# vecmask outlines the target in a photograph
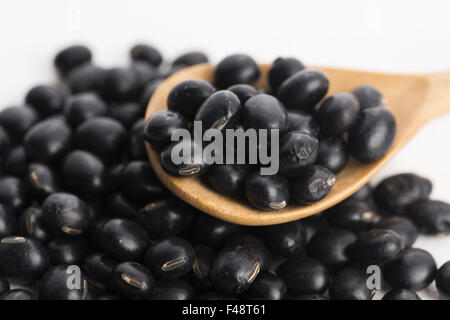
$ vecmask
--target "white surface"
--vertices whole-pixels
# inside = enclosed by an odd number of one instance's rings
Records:
[[[126,64],[129,47],[137,41],[154,43],[169,59],[188,49],[204,49],[215,61],[228,54],[238,52],[249,53],[262,62],[269,62],[280,55],[289,55],[297,57],[309,64],[398,73],[410,73],[450,71],[450,1],[356,0],[348,1],[297,1],[288,0],[266,1],[159,0],[96,1],[80,0],[1,1],[0,8],[0,107],[21,102],[28,88],[38,83],[55,81],[51,61],[56,51],[66,45],[78,42],[85,43],[93,49],[96,62],[104,66]],[[447,144],[450,134],[450,115],[429,123],[377,176],[374,181],[393,173],[413,171],[432,179],[434,184],[433,198],[450,201],[450,149]],[[444,239],[422,238],[415,245],[431,251],[440,265],[450,258],[450,237]]]

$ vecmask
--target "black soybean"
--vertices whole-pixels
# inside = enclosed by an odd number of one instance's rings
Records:
[[[416,293],[409,290],[403,289],[392,289],[386,293],[383,297],[382,300],[421,300],[421,299]]]
[[[324,167],[319,165],[314,165],[303,174],[293,178],[291,185],[292,199],[297,202],[303,204],[313,203],[321,200],[328,195],[336,181],[336,177],[331,171]]]
[[[256,82],[259,78],[260,74],[260,70],[256,62],[250,56],[243,54],[235,54],[227,57],[220,61],[216,67],[214,72],[215,80],[216,85],[220,88],[226,88],[236,84],[252,84]]]
[[[57,237],[51,240],[47,244],[47,250],[50,257],[51,262],[55,265],[65,264],[70,265],[81,265],[89,251],[87,244],[83,238],[79,237],[74,237],[64,236],[62,237]]]
[[[343,170],[346,166],[349,158],[349,154],[347,146],[343,139],[339,137],[333,136],[329,136],[321,135],[319,138],[319,144],[318,155],[316,163],[325,167],[335,174],[336,174]]]
[[[279,210],[285,208],[290,201],[289,184],[287,179],[280,175],[262,175],[258,172],[255,172],[246,179],[245,184],[245,193],[249,201],[257,208],[264,211]]]
[[[239,234],[241,235],[236,235],[228,239],[224,247],[229,247],[244,246],[248,247],[254,250],[258,257],[259,263],[260,261],[260,266],[261,270],[269,270],[272,263],[272,259],[271,254],[263,241],[259,238],[250,234]]]
[[[228,238],[240,232],[242,228],[238,225],[226,222],[204,214],[199,217],[196,222],[194,228],[194,237],[197,243],[201,243],[207,245],[214,247],[212,248],[220,249]]]
[[[60,189],[59,181],[57,176],[50,166],[38,163],[32,163],[28,168],[27,176],[26,177],[27,181],[27,185],[30,192],[34,199],[40,200],[44,199],[51,194],[58,192]]]
[[[192,268],[192,270],[189,275],[192,283],[197,289],[202,290],[208,290],[213,289],[213,285],[210,279],[210,272],[214,261],[217,254],[214,249],[207,245],[201,244],[197,244],[195,247],[195,259]]]
[[[318,137],[320,130],[319,125],[312,115],[308,113],[300,111],[294,110],[289,110],[287,114],[288,118],[288,131],[300,131],[309,134],[313,136]]]
[[[115,260],[102,253],[95,253],[86,257],[82,266],[83,273],[85,274],[89,285],[89,289],[93,288],[92,289],[97,292],[103,292],[110,287],[110,281],[113,271],[117,264]]]
[[[25,184],[20,180],[14,177],[10,177],[6,176],[0,178],[0,203],[1,203],[14,213],[20,213],[22,209],[24,209],[27,204],[28,200]]]
[[[411,204],[406,210],[406,216],[414,222],[419,229],[420,232],[427,234],[439,234],[446,235],[450,233],[450,204],[442,201],[434,200],[424,200]]]
[[[151,297],[152,300],[193,300],[195,291],[191,284],[185,280],[181,279],[175,279],[173,280],[158,281],[156,284]]]
[[[164,147],[170,144],[172,135],[176,130],[181,129],[187,129],[187,121],[180,113],[173,111],[168,110],[164,110],[154,113],[149,119],[146,123],[143,132],[144,137],[146,141],[157,147]]]
[[[372,86],[368,85],[363,85],[353,90],[352,94],[353,93],[358,100],[360,105],[360,109],[362,110],[375,107],[383,107],[386,105],[381,93],[377,89]]]
[[[208,57],[205,53],[197,51],[191,51],[193,52],[188,52],[181,55],[176,58],[173,62],[173,66],[188,67],[199,64],[209,62],[209,58]]]
[[[20,145],[13,148],[6,152],[2,157],[2,173],[5,177],[5,175],[9,175],[22,178],[27,172],[28,166],[28,158],[24,146]]]
[[[337,300],[371,300],[376,292],[376,289],[370,289],[367,285],[367,280],[370,275],[361,270],[353,267],[349,267],[342,270],[337,274],[333,276],[330,282],[329,294],[332,299]]]
[[[148,299],[151,297],[155,284],[155,279],[150,270],[143,265],[135,262],[123,262],[116,266],[112,273],[111,280],[111,284],[114,291],[124,298],[129,299]]]
[[[380,219],[380,217],[366,202],[349,200],[341,203],[333,207],[327,211],[327,218],[330,224],[338,228],[351,231],[356,233],[368,230],[374,226]]]
[[[282,300],[285,295],[287,290],[286,285],[283,280],[279,277],[271,273],[266,271],[260,272],[255,280],[250,287],[250,288],[243,292],[241,298],[248,300]]]
[[[89,119],[98,116],[102,116],[106,114],[107,108],[105,103],[97,94],[90,92],[75,95],[68,100],[64,113],[68,122],[74,129],[80,124]]]
[[[318,156],[319,148],[319,140],[315,137],[300,131],[291,131],[283,136],[280,142],[279,161],[280,159],[280,169],[281,173],[289,177],[298,176],[304,172],[314,164]]]
[[[418,229],[410,220],[404,217],[391,217],[377,223],[373,228],[376,229],[384,229],[391,230],[397,233],[402,239],[406,247],[411,247],[415,242],[419,234]]]
[[[86,46],[80,45],[75,45],[64,49],[57,54],[55,58],[54,63],[60,74],[64,76],[68,74],[73,70],[78,67],[84,64],[90,63],[92,59],[92,54],[90,50]]]
[[[244,105],[247,100],[256,95],[260,92],[252,86],[251,85],[243,84],[237,84],[228,88],[227,90],[233,92],[239,99],[242,105]]]
[[[88,92],[94,92],[101,95],[104,90],[104,86],[106,73],[105,69],[88,64],[77,68],[71,72],[67,78],[67,82],[70,89],[73,94]]]
[[[247,100],[243,107],[242,118],[245,128],[261,129],[265,129],[269,130],[273,129],[277,129],[281,132],[287,131],[287,112],[283,105],[274,97],[267,94],[259,94]]]
[[[286,258],[292,258],[301,255],[305,252],[305,248],[307,236],[306,229],[300,221],[295,221],[287,223],[265,227],[264,231],[265,237],[271,250],[282,256]]]
[[[24,211],[20,217],[19,224],[19,233],[24,236],[28,238],[34,239],[44,244],[52,237],[52,233],[43,220],[42,209],[35,207],[29,207]]]
[[[269,70],[268,77],[271,88],[274,93],[276,93],[281,84],[291,76],[300,71],[306,68],[300,61],[295,58],[284,58],[280,57],[275,60]]]
[[[342,134],[350,129],[357,119],[359,112],[359,104],[356,97],[349,93],[344,92],[340,93],[336,93],[325,100],[320,106],[318,116],[321,128],[322,131],[332,135],[338,135]]]
[[[138,91],[140,83],[137,75],[134,71],[130,69],[120,68],[114,68],[107,71],[106,72],[104,81],[103,92],[104,95],[108,100],[121,102],[125,101],[129,101],[135,99],[139,92]]]
[[[446,263],[438,270],[438,272],[436,278],[436,286],[441,296],[446,299],[450,299],[450,261]]]
[[[245,181],[251,172],[251,168],[247,165],[231,164],[224,164],[222,165],[213,165],[208,171],[208,178],[210,183],[215,190],[220,193],[226,195],[237,196],[243,193]]]
[[[17,229],[17,222],[15,217],[11,211],[7,208],[1,204],[0,205],[0,239],[4,237],[10,236],[14,235]]]
[[[39,283],[39,300],[86,300],[88,296],[88,285],[84,275],[77,266],[58,265],[51,268],[45,273]]]
[[[0,124],[8,133],[10,138],[19,142],[21,139],[27,132],[39,119],[38,114],[31,108],[27,106],[19,106],[17,107],[8,107],[3,109],[0,113]]]
[[[64,109],[67,98],[67,94],[66,90],[62,87],[57,86],[41,85],[31,89],[26,96],[25,100],[27,104],[31,106],[42,116],[48,116],[61,113]]]
[[[163,59],[160,52],[154,47],[149,45],[143,44],[137,44],[131,49],[130,54],[131,58],[136,61],[142,61],[156,67],[160,65],[161,64]]]

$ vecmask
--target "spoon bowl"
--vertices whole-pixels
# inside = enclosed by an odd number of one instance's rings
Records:
[[[255,226],[269,225],[283,223],[304,218],[323,211],[342,201],[354,193],[371,179],[415,134],[426,122],[450,111],[450,73],[446,73],[427,75],[399,75],[376,73],[330,68],[311,67],[326,72],[330,80],[328,95],[344,91],[348,92],[361,85],[366,84],[372,85],[382,92],[388,109],[394,114],[397,124],[397,133],[391,148],[384,157],[374,163],[362,164],[351,158],[346,168],[336,176],[337,180],[335,185],[327,197],[320,201],[309,205],[301,205],[293,203],[281,210],[268,212],[259,211],[251,206],[247,201],[226,196],[215,191],[203,181],[201,177],[180,178],[169,175],[162,169],[160,162],[160,152],[147,143],[147,152],[152,165],[161,182],[176,195],[196,208],[217,218],[236,224]],[[167,98],[169,93],[174,86],[183,81],[193,79],[201,79],[214,83],[214,66],[210,64],[200,64],[177,72],[160,85],[154,94],[148,106],[146,114],[146,120],[156,112],[167,109]],[[261,76],[255,87],[265,89],[269,89],[267,76],[270,65],[260,64]]]

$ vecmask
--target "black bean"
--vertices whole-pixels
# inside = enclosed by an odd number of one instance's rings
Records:
[[[436,263],[431,254],[423,250],[414,248],[406,248],[400,255],[385,266],[383,270],[383,275],[385,279],[392,287],[397,288],[406,289],[414,291],[420,291],[429,285],[435,278],[437,271]]]
[[[87,256],[82,266],[83,273],[85,274],[88,282],[89,289],[98,292],[105,292],[106,289],[110,288],[110,280],[114,269],[118,263],[113,259],[102,253],[97,253]]]
[[[53,163],[58,161],[63,157],[65,153],[69,151],[72,146],[72,131],[62,118],[54,117],[40,122],[33,126],[27,133],[24,138],[24,144],[27,154],[32,159],[44,163]]]
[[[289,184],[287,179],[280,175],[262,175],[258,172],[255,172],[246,179],[245,184],[245,193],[250,203],[258,209],[264,211],[279,210],[285,208],[290,201]]]
[[[125,102],[123,103],[116,103],[110,105],[107,112],[107,116],[116,120],[120,122],[127,129],[131,127],[139,118],[143,117],[142,110],[141,106],[137,103],[133,102]]]
[[[99,244],[103,251],[107,253],[112,257],[122,261],[136,261],[141,260],[144,255],[145,251],[150,243],[148,236],[143,228],[134,221],[125,219],[111,219],[102,222],[97,226],[99,230]]]
[[[154,300],[192,300],[194,296],[194,289],[190,283],[182,279],[176,279],[172,280],[158,281],[155,286],[151,299]]]
[[[228,88],[227,90],[233,92],[239,99],[242,105],[244,105],[247,100],[256,95],[260,92],[252,86],[247,84],[237,84]]]
[[[268,73],[268,77],[271,88],[274,93],[276,93],[281,84],[286,80],[296,73],[306,68],[300,61],[295,58],[284,58],[280,57],[275,60],[270,68]]]
[[[132,159],[143,160],[147,160],[147,152],[143,132],[144,134],[145,123],[145,119],[141,118],[134,123],[129,133],[128,143],[129,147],[129,151]]]
[[[0,296],[0,300],[6,300],[15,301],[24,300],[22,301],[29,300],[36,300],[34,294],[30,291],[26,289],[13,289],[8,291],[7,291]]]
[[[86,46],[80,45],[75,45],[64,49],[57,54],[54,61],[55,66],[61,75],[65,76],[66,75],[76,68],[84,64],[90,63],[92,59],[92,54],[90,50]]]
[[[130,54],[131,58],[136,61],[143,61],[150,64],[151,65],[156,67],[160,65],[163,59],[161,54],[155,47],[145,44],[137,44],[131,49]]]
[[[379,107],[383,107],[385,106],[385,102],[383,98],[381,93],[375,88],[372,86],[368,85],[364,85],[354,89],[352,93],[355,95],[358,100],[360,105],[360,109],[363,110],[368,108]]]
[[[150,143],[154,146],[159,147],[164,147],[170,144],[172,135],[177,129],[187,129],[187,121],[180,113],[173,111],[168,110],[164,110],[155,113],[147,120],[143,133],[145,140]]]
[[[235,54],[227,57],[220,61],[216,67],[214,72],[215,80],[216,85],[220,88],[226,88],[236,84],[253,84],[259,79],[260,75],[260,70],[256,62],[250,56],[243,54]]]
[[[450,261],[446,263],[438,270],[438,272],[436,278],[436,286],[441,296],[446,299],[450,299]]]
[[[242,228],[238,225],[229,223],[204,214],[199,217],[196,222],[193,233],[197,243],[201,243],[207,245],[214,247],[212,248],[220,249],[228,238],[240,232]]]
[[[145,62],[141,61],[134,61],[130,66],[130,70],[135,73],[137,80],[136,91],[136,95],[135,99],[140,97],[147,84],[159,76],[158,71],[151,65]]]
[[[406,216],[412,220],[416,225],[421,233],[430,234],[441,234],[445,235],[450,233],[450,204],[442,201],[432,200],[424,200],[412,204],[405,210]]]
[[[306,238],[307,236],[306,229],[300,221],[295,221],[291,222],[267,227],[264,227],[265,238],[268,244],[272,251],[286,258],[291,258],[296,257],[300,255],[305,252]]]
[[[370,184],[368,183],[367,183],[349,197],[346,199],[349,201],[368,201],[372,194],[372,188]]]
[[[61,176],[64,186],[69,190],[80,196],[90,199],[104,195],[107,189],[106,182],[106,169],[101,160],[94,155],[88,152],[80,150],[75,150],[68,154],[63,160],[61,167]]]
[[[224,195],[235,196],[241,195],[244,190],[245,181],[251,172],[251,168],[247,165],[231,164],[224,164],[222,165],[213,165],[208,171],[208,179],[213,188],[218,192]]]
[[[370,289],[367,284],[367,281],[370,275],[357,268],[349,267],[344,269],[337,274],[331,279],[330,283],[329,294],[332,299],[337,300],[371,300],[376,292],[376,289]]]
[[[349,201],[351,200],[340,203],[327,211],[327,219],[332,226],[357,233],[368,230],[374,226],[380,219],[380,217],[366,202],[360,201]]]
[[[250,248],[254,250],[258,257],[260,264],[260,270],[269,270],[272,263],[272,259],[271,254],[266,245],[261,239],[249,234],[243,234],[235,235],[227,240],[225,247],[230,247],[230,248],[238,246],[245,246]]]
[[[171,237],[161,240],[151,245],[145,254],[144,261],[145,265],[150,268],[152,272],[158,279],[167,280],[177,279],[187,274],[191,270],[195,257],[195,250],[189,242],[183,239]]]
[[[46,165],[38,163],[31,163],[28,168],[28,170],[26,178],[28,189],[35,200],[42,200],[49,196],[49,195],[60,191],[60,187],[59,180],[52,168]]]
[[[322,294],[327,290],[329,283],[329,275],[327,269],[319,262],[313,259],[305,257],[299,257],[288,260],[277,269],[277,274],[284,280],[289,291],[295,294]]]
[[[66,105],[64,113],[68,123],[74,128],[75,128],[80,124],[89,119],[98,116],[102,116],[106,114],[107,108],[105,103],[97,94],[90,92],[86,93],[82,93],[72,96],[68,101]]]
[[[248,300],[282,300],[285,295],[287,290],[286,285],[282,279],[272,273],[265,271],[260,272],[255,280],[250,287],[250,288],[243,292],[241,298]]]
[[[210,247],[210,246],[202,244],[197,244],[195,247],[195,259],[192,268],[192,270],[189,274],[191,282],[196,288],[203,291],[213,289],[213,285],[210,279],[210,273],[212,266],[217,254],[215,250]]]
[[[43,220],[42,209],[35,207],[28,207],[22,214],[19,221],[19,228],[20,234],[28,238],[34,239],[44,244],[52,237],[52,233]]]
[[[156,78],[148,83],[142,91],[142,93],[139,101],[140,109],[144,111],[146,110],[151,98],[156,90],[159,86],[164,80],[164,78]]]
[[[356,236],[351,232],[344,230],[331,228],[327,228],[318,231],[311,239],[308,244],[308,251],[311,256],[322,263],[331,271],[337,271],[350,264],[350,260],[347,255],[347,250],[356,240]]]
[[[59,86],[41,85],[31,89],[27,94],[25,100],[27,104],[31,106],[42,116],[48,116],[61,113],[64,109],[67,98],[67,93],[65,88]]]
[[[297,176],[302,174],[314,164],[318,156],[319,146],[319,140],[315,137],[300,131],[291,131],[283,136],[280,142],[279,161],[280,159],[280,169],[281,173],[289,177]]]
[[[9,175],[21,178],[26,175],[28,167],[28,158],[25,149],[23,145],[19,145],[9,150],[3,155],[2,162],[2,169],[3,169],[2,173],[4,176]]]
[[[67,78],[67,82],[70,89],[73,94],[76,94],[86,92],[94,92],[100,94],[104,93],[104,86],[106,73],[105,69],[88,64],[77,68],[71,72]]]
[[[134,219],[138,216],[138,208],[136,204],[128,199],[121,193],[116,192],[111,194],[107,197],[105,205],[105,209],[109,216],[117,218]]]
[[[7,237],[0,240],[0,274],[10,278],[20,283],[30,284],[39,279],[48,268],[50,263],[48,254],[45,248],[38,242],[34,240],[21,237]]]
[[[22,181],[14,177],[7,177],[0,177],[0,203],[1,203],[15,214],[19,213],[26,207],[28,200],[26,189],[26,187]]]
[[[333,136],[329,136],[321,135],[319,138],[319,144],[318,155],[316,163],[325,167],[335,174],[336,174],[343,170],[346,166],[349,158],[349,154],[347,146],[343,139],[339,137]]]
[[[292,109],[309,112],[327,93],[329,85],[329,81],[327,75],[321,71],[306,69],[296,73],[283,82],[277,92],[277,96],[280,100],[288,109]]]
[[[287,112],[283,105],[274,97],[267,94],[259,94],[252,97],[244,104],[242,114],[243,112],[242,118],[245,128],[262,129],[277,129],[284,133],[287,129]]]
[[[396,133],[396,122],[393,115],[389,110],[382,108],[370,108],[362,111],[358,119],[355,124],[349,132],[348,141],[349,148],[351,155],[359,161],[364,163],[377,161],[387,153],[393,143]]]
[[[362,234],[348,249],[349,257],[356,263],[363,266],[377,265],[380,266],[396,258],[404,248],[404,244],[402,238],[396,233],[390,230],[383,230],[375,229]]]
[[[135,262],[124,262],[117,265],[114,269],[111,278],[111,284],[114,291],[125,299],[148,299],[151,297],[155,284],[155,278],[147,267]]]
[[[39,300],[87,300],[88,290],[87,281],[84,275],[77,266],[58,265],[53,267],[46,272],[40,281],[39,286]]]
[[[324,167],[319,165],[315,165],[304,173],[294,178],[291,185],[291,195],[294,201],[304,204],[313,203],[321,200],[328,195],[336,181],[336,177],[331,171]]]
[[[211,279],[217,290],[224,293],[233,294],[240,294],[250,287],[252,283],[256,278],[260,271],[260,264],[257,253],[253,249],[246,246],[236,246],[232,247],[226,247],[218,253],[211,270]]]
[[[4,153],[8,148],[11,142],[9,134],[6,131],[1,125],[0,128],[0,155],[3,155]]]
[[[20,141],[27,132],[39,119],[38,115],[35,110],[27,106],[18,106],[16,107],[8,107],[3,109],[0,113],[0,124],[7,132],[12,140]]]
[[[287,112],[288,120],[288,131],[300,131],[309,134],[313,136],[318,137],[320,130],[319,124],[316,121],[313,116],[308,113],[300,111],[294,110],[290,110]]]
[[[140,83],[137,75],[134,71],[130,69],[120,68],[114,68],[106,71],[104,82],[104,88],[103,93],[105,97],[109,100],[114,101],[129,101],[135,99],[139,92],[139,87]]]
[[[215,92],[215,88],[210,83],[203,80],[195,79],[184,81],[176,85],[169,93],[167,100],[168,109],[179,113],[189,120],[193,120],[198,110],[205,100],[211,96]]]
[[[421,298],[414,292],[404,289],[392,289],[386,293],[383,297],[382,300],[421,300]]]
[[[419,234],[418,229],[410,220],[404,217],[395,217],[395,216],[383,220],[376,224],[373,228],[376,229],[384,229],[391,230],[397,233],[402,239],[406,247],[411,247],[415,242]]]
[[[193,52],[188,52],[181,55],[174,59],[173,64],[173,66],[177,66],[188,67],[199,64],[209,62],[208,56],[204,53],[199,51],[191,51]]]
[[[17,223],[16,218],[12,212],[7,208],[4,205],[0,204],[0,239],[4,237],[11,236],[15,234],[17,229]]]
[[[87,244],[84,239],[80,237],[66,236],[58,237],[51,240],[47,243],[47,249],[51,262],[55,265],[65,264],[70,265],[81,265],[89,251]]]

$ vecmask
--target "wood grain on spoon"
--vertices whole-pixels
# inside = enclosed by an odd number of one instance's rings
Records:
[[[238,224],[256,226],[283,223],[303,218],[320,212],[344,200],[368,182],[415,134],[426,122],[450,111],[450,73],[445,73],[433,75],[395,75],[316,67],[312,67],[327,72],[330,80],[330,87],[328,95],[344,91],[351,91],[362,84],[371,84],[381,91],[386,101],[387,108],[393,112],[397,122],[397,134],[393,145],[387,154],[377,162],[369,164],[362,164],[351,158],[347,167],[337,175],[337,182],[328,196],[319,202],[309,205],[300,205],[293,203],[281,210],[270,212],[262,212],[255,209],[244,200],[231,198],[216,192],[199,178],[181,178],[173,177],[165,173],[161,166],[159,152],[147,144],[148,155],[156,173],[164,185],[179,197],[202,211],[223,220]],[[152,97],[146,112],[146,119],[156,112],[167,109],[167,97],[171,89],[180,82],[191,79],[201,79],[213,82],[214,65],[203,64],[179,71],[161,84]],[[268,89],[267,76],[269,65],[260,65],[261,71],[261,77],[255,87]]]

